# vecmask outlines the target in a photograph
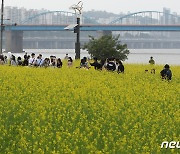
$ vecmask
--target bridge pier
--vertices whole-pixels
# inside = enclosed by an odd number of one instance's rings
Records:
[[[23,31],[5,31],[6,38],[5,45],[6,43],[5,47],[5,51],[8,52],[16,53],[23,52]]]
[[[106,35],[112,35],[112,31],[102,30],[104,31],[97,31],[98,35],[98,39],[99,38]]]
[[[39,43],[37,42],[39,41],[35,42],[35,48],[38,49]]]

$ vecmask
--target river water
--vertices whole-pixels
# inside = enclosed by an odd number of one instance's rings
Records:
[[[166,63],[174,65],[180,65],[180,49],[130,49],[130,53],[128,56],[128,60],[125,61],[125,63],[134,63],[143,64],[147,64],[151,56],[153,57],[157,65],[158,64],[166,64]],[[42,54],[44,58],[54,55],[59,58],[63,59],[65,57],[66,53],[73,58],[75,57],[75,50],[73,49],[24,49],[28,54],[35,53],[37,57],[40,53]],[[83,50],[81,52],[81,58],[85,56],[87,57],[91,57],[90,56],[87,51]],[[15,56],[19,56],[23,57],[24,53],[14,53]],[[5,53],[3,54],[8,56],[8,53]]]

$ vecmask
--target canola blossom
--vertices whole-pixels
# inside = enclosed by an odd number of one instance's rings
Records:
[[[156,74],[146,73],[144,70],[150,66],[146,65],[141,65],[125,64],[125,74],[118,74],[113,72],[101,71],[97,71],[92,68],[88,70],[83,69],[68,68],[64,65],[62,69],[52,68],[40,68],[0,66],[0,153],[35,153],[39,154],[48,153],[112,153],[120,153],[124,154],[135,153],[178,153],[180,149],[161,149],[161,143],[164,141],[180,141],[180,135],[180,66],[171,66],[173,76],[172,81],[162,81],[159,74],[163,66],[156,66]]]

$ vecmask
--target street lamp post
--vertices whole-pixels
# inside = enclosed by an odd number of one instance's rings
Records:
[[[4,30],[3,20],[4,6],[4,0],[2,0],[1,9],[1,37],[0,35],[1,39],[1,45],[0,43],[1,47],[0,54],[2,54],[2,50],[3,40],[3,28]]]
[[[82,10],[83,6],[82,8],[83,4],[82,1],[79,1],[78,4],[71,6],[70,8],[74,10],[77,17],[77,25],[78,26],[74,27],[74,31],[77,35],[76,36],[75,51],[76,55],[75,54],[75,59],[80,59],[80,17],[82,13]]]
[[[76,39],[75,48],[75,52],[76,54],[75,59],[80,59],[80,19],[78,16],[77,21],[77,26],[75,27],[76,29],[76,34],[77,32]]]
[[[1,39],[1,43],[0,46],[1,44],[0,54],[2,54],[2,50],[3,40],[3,31],[4,29],[3,20],[4,6],[4,0],[2,0],[1,9],[1,37],[0,35]]]

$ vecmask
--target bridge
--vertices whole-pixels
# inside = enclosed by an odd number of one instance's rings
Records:
[[[81,19],[81,24],[80,31],[100,31],[104,32],[121,31],[166,31],[164,32],[171,31],[180,31],[180,17],[173,14],[167,14],[163,12],[153,11],[140,11],[142,12],[137,12],[122,16],[112,21],[107,24],[99,24],[98,22],[91,19],[87,17],[82,16]],[[11,23],[6,23],[5,27],[4,28],[6,35],[6,51],[12,51],[16,52],[18,51],[22,51],[23,47],[23,31],[67,31],[63,28],[67,27],[67,25],[72,24],[76,24],[76,16],[74,13],[62,11],[47,11],[49,12],[44,12],[33,16],[28,18],[21,22],[15,25]],[[53,20],[55,17],[57,20]]]
[[[80,30],[81,31],[180,31],[180,25],[81,25]],[[69,25],[18,25],[16,26],[7,26],[5,27],[5,31],[66,31],[65,28]]]

